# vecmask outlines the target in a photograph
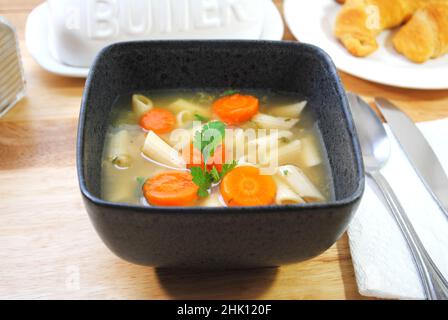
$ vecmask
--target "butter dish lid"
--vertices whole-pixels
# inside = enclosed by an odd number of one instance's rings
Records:
[[[118,0],[114,1],[94,0],[49,0],[33,10],[27,20],[27,44],[33,57],[46,69],[53,72],[70,76],[85,77],[89,67],[95,56],[103,47],[116,42],[139,40],[188,39],[255,39],[280,40],[283,35],[283,22],[277,9],[271,0],[142,0],[138,1]],[[45,33],[46,48],[39,49],[35,40],[39,35],[43,38]]]
[[[80,77],[85,78],[89,71],[89,66],[74,66],[63,62],[58,54],[57,41],[53,41],[54,37],[54,29],[50,27],[50,7],[48,2],[44,2],[33,10],[28,17],[26,27],[26,43],[29,51],[38,64],[48,71],[55,74],[72,77]],[[262,24],[261,35],[253,39],[268,40],[281,40],[283,36],[284,27],[281,15],[274,3],[270,0],[264,0],[257,4],[263,3],[264,8],[264,17]],[[67,10],[70,17],[76,17],[78,11],[69,6],[64,9]],[[74,22],[76,26],[76,19],[70,19],[66,21],[70,27]],[[96,53],[95,49],[90,53],[92,61]],[[79,54],[82,46],[78,46],[75,51]],[[103,46],[98,46],[98,52]],[[229,1],[240,1],[238,0],[226,0]],[[152,0],[156,2],[161,0]],[[192,2],[197,0],[188,0]]]

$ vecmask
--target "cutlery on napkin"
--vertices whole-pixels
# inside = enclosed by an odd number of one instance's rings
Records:
[[[385,298],[400,299],[424,299],[425,295],[414,263],[411,254],[399,228],[374,184],[368,178],[365,193],[358,210],[348,230],[350,246],[359,292],[363,295]],[[428,192],[386,124],[386,130],[391,141],[391,156],[388,162],[381,171],[385,176],[396,193],[426,249],[445,277],[448,278],[448,221],[437,204]],[[448,172],[448,119],[417,124],[428,141],[441,162],[446,172]]]

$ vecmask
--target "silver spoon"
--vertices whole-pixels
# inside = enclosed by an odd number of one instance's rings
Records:
[[[448,283],[436,266],[425,249],[393,190],[380,171],[388,160],[390,155],[390,142],[384,127],[379,118],[368,104],[358,96],[351,93],[347,94],[361,146],[366,173],[377,185],[381,191],[388,205],[390,210],[399,226],[412,254],[416,266],[427,298],[431,300],[448,299]]]

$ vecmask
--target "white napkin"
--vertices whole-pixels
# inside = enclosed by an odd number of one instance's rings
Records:
[[[350,248],[360,295],[397,299],[423,299],[425,295],[409,249],[392,215],[388,210],[375,185],[371,180],[367,179],[365,194],[358,210],[348,230]],[[394,190],[426,249],[442,273],[448,280],[448,220],[426,189],[411,165],[387,125],[386,129],[391,140],[391,157],[382,172]],[[448,118],[446,119],[418,124],[418,126],[436,153],[446,172],[448,172]]]

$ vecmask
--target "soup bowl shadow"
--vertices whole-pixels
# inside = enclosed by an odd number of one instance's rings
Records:
[[[364,189],[364,175],[359,145],[345,94],[333,63],[326,53],[314,46],[290,42],[248,41],[146,41],[114,44],[102,50],[97,57],[87,79],[80,112],[77,151],[77,168],[81,192],[89,216],[97,232],[110,250],[125,260],[142,265],[170,268],[236,268],[269,267],[298,262],[317,256],[335,243],[345,231],[358,205]],[[104,201],[101,197],[101,157],[112,106],[118,96],[141,91],[165,89],[200,89],[228,88],[264,90],[271,90],[304,96],[309,100],[308,107],[317,121],[328,156],[335,196],[329,202],[278,206],[218,208],[190,207],[147,207]]]
[[[185,269],[181,271],[178,269],[156,268],[155,272],[158,280],[161,287],[170,298],[177,299],[192,299],[196,300],[213,299],[257,299],[263,296],[273,284],[278,273],[278,269],[274,267],[268,268],[215,270],[211,271],[192,269]]]

